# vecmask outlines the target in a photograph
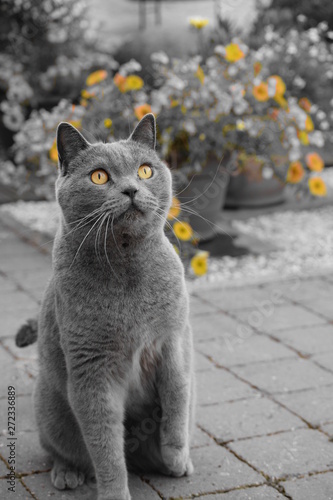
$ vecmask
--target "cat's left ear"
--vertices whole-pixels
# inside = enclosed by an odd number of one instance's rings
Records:
[[[82,135],[75,127],[68,123],[63,122],[58,125],[57,132],[57,145],[60,168],[67,170],[66,169],[68,165],[77,155],[80,151],[89,147],[89,144]]]
[[[155,149],[156,143],[156,123],[154,115],[150,113],[144,116],[134,130],[129,139],[139,143],[151,149]]]

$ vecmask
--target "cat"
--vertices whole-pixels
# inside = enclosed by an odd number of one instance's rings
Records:
[[[163,232],[172,198],[172,183],[170,170],[159,158],[155,150],[156,126],[154,115],[146,114],[128,139],[112,143],[88,143],[78,130],[68,123],[60,123],[57,132],[59,174],[56,184],[56,197],[61,210],[61,218],[53,249],[53,274],[44,296],[38,322],[38,348],[40,368],[34,395],[36,418],[41,444],[54,460],[50,478],[57,489],[74,489],[85,481],[97,483],[98,500],[129,500],[128,470],[143,472],[156,471],[173,476],[190,475],[193,471],[189,448],[194,416],[195,386],[193,367],[193,344],[189,318],[189,303],[181,260]]]

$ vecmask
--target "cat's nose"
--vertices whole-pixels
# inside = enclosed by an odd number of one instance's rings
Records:
[[[134,199],[136,192],[137,194],[138,189],[134,187],[130,187],[123,190],[122,193],[127,196],[132,200]]]

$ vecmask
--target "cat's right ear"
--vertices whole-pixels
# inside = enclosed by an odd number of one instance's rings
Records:
[[[58,125],[57,132],[57,146],[59,162],[60,169],[65,173],[67,169],[68,165],[77,155],[81,151],[89,147],[89,144],[82,135],[75,127],[68,123],[63,122]]]

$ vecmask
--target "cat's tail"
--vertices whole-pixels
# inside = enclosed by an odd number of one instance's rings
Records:
[[[15,342],[18,347],[25,347],[34,343],[37,341],[38,331],[38,324],[37,319],[29,319],[25,324],[20,327],[17,333],[15,338]]]

